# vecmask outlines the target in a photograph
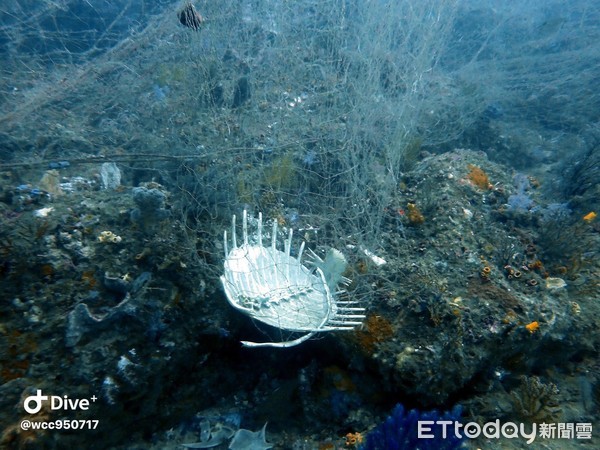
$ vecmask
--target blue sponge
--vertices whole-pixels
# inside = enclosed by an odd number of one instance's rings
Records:
[[[439,420],[450,421],[458,421],[461,413],[461,406],[457,406],[450,412],[439,415],[437,411],[421,412],[414,409],[407,412],[402,404],[397,404],[385,421],[370,432],[359,450],[446,450],[457,449],[461,447],[463,439],[455,436],[453,425],[448,425],[446,437],[442,436],[443,427],[434,423]],[[433,421],[433,424],[424,425],[422,429],[423,435],[431,435],[435,437],[427,438],[418,436],[418,421]]]

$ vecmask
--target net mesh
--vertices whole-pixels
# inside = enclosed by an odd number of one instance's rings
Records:
[[[198,32],[180,25],[176,12],[185,2],[144,3],[132,1],[93,6],[85,2],[11,3],[4,7],[1,36],[12,45],[6,48],[2,92],[2,119],[13,148],[22,148],[32,160],[107,154],[142,154],[193,157],[174,167],[160,167],[190,197],[186,206],[196,214],[228,216],[246,203],[271,212],[282,205],[305,214],[332,216],[341,209],[349,212],[347,221],[373,220],[380,213],[397,178],[405,149],[416,141],[436,141],[444,138],[428,126],[422,134],[417,129],[431,113],[433,96],[425,93],[451,87],[451,80],[436,73],[436,65],[454,16],[455,3],[421,2],[384,2],[379,6],[388,16],[401,17],[401,22],[380,20],[380,9],[338,0],[322,2],[237,2],[199,3],[195,6],[206,20]],[[375,32],[383,38],[376,43],[368,37]],[[372,186],[372,171],[378,173]],[[362,168],[368,160],[369,171]]]
[[[546,136],[550,130],[570,132],[584,129],[593,119],[593,111],[600,107],[600,96],[595,88],[599,80],[600,53],[597,44],[600,37],[600,7],[593,2],[592,1],[550,2],[540,5],[533,2],[521,2],[499,5],[494,2],[474,4],[457,22],[457,26],[466,31],[466,39],[454,43],[454,47],[449,53],[454,56],[453,65],[458,66],[463,80],[480,84],[484,73],[487,85],[479,92],[487,101],[502,105],[503,118],[512,125],[517,121]]]
[[[541,14],[529,11],[524,3],[506,9],[482,2],[429,0],[358,2],[347,0],[283,2],[274,0],[193,2],[203,21],[198,30],[182,25],[177,13],[190,2],[120,0],[102,1],[5,1],[0,9],[0,120],[4,163],[38,163],[66,159],[75,162],[113,160],[129,173],[131,185],[153,178],[179,193],[173,200],[191,229],[199,230],[198,224],[221,222],[215,231],[224,228],[232,214],[248,208],[300,228],[317,227],[320,243],[332,244],[343,238],[365,247],[376,248],[385,217],[403,175],[418,158],[420,150],[455,141],[474,124],[490,104],[501,99],[507,119],[578,128],[598,108],[597,67],[598,8],[578,0],[567,8],[556,1]],[[558,107],[568,96],[568,110]]]

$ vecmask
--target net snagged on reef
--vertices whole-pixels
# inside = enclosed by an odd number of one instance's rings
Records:
[[[0,88],[0,119],[8,146],[3,159],[32,162],[71,159],[79,161],[98,156],[158,172],[162,182],[176,185],[189,198],[182,202],[192,216],[210,215],[226,218],[246,205],[277,215],[317,215],[349,232],[373,233],[400,174],[404,154],[417,151],[422,143],[444,140],[460,131],[468,117],[450,103],[443,105],[433,99],[440,90],[459,97],[461,86],[435,70],[456,12],[455,2],[387,2],[377,7],[339,0],[286,3],[272,1],[250,2],[175,2],[113,1],[99,5],[65,0],[57,2],[11,2],[1,10],[0,39],[5,41]],[[454,114],[449,110],[456,109],[455,120],[445,123],[445,129],[429,127],[417,130],[419,124]],[[398,19],[382,19],[381,8]]]
[[[403,177],[423,150],[453,142],[482,117],[513,114],[495,100],[516,104],[531,118],[531,106],[548,97],[554,102],[569,94],[576,112],[566,120],[557,109],[548,120],[573,127],[598,105],[598,93],[590,89],[598,56],[592,46],[598,36],[598,8],[585,8],[585,2],[574,2],[569,17],[556,21],[549,8],[547,21],[520,23],[519,44],[511,30],[521,11],[500,8],[476,28],[464,26],[464,17],[476,17],[480,9],[470,2],[408,1],[357,2],[345,0],[305,0],[291,3],[272,0],[211,2],[122,0],[102,2],[12,0],[0,6],[0,136],[5,144],[0,151],[3,165],[67,160],[78,162],[115,161],[130,170],[132,185],[154,178],[179,193],[177,205],[192,227],[204,217],[221,220],[220,229],[245,207],[301,229],[318,228],[320,243],[334,244],[341,238],[366,247],[376,246],[387,209]],[[591,82],[586,84],[565,76],[571,62],[581,69],[576,74]],[[502,43],[510,38],[524,51],[503,50]],[[481,74],[489,74],[494,83],[486,83]]]

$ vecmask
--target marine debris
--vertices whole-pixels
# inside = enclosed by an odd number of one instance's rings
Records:
[[[244,429],[237,430],[228,448],[231,450],[267,450],[274,446],[266,441],[266,428],[267,424],[266,422],[261,430],[254,432]]]
[[[179,20],[181,24],[195,31],[199,31],[204,21],[203,17],[198,13],[195,7],[192,2],[186,2],[184,6],[179,10],[178,15]]]

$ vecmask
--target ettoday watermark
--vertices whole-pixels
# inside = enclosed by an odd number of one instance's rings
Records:
[[[501,423],[498,418],[495,422],[488,422],[483,425],[471,421],[466,424],[449,420],[427,421],[418,421],[418,439],[433,439],[437,437],[445,439],[453,435],[460,439],[464,438],[475,439],[482,436],[491,439],[498,439],[502,438],[515,439],[521,438],[526,439],[527,444],[531,444],[537,439],[592,439],[592,423],[554,423],[528,424],[511,422]]]

